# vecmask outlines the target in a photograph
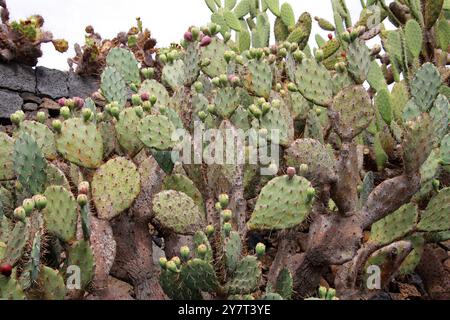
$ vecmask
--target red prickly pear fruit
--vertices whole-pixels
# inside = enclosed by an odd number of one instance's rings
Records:
[[[66,99],[64,98],[60,98],[58,101],[58,103],[60,106],[61,107],[65,106],[66,102]]]
[[[184,39],[189,42],[192,42],[193,40],[193,36],[192,32],[188,31],[184,33]]]
[[[209,45],[212,41],[212,38],[208,36],[204,36],[201,41],[200,44],[201,47],[205,47]]]
[[[291,179],[296,175],[296,169],[293,167],[288,167],[287,170],[287,174],[290,180]]]
[[[81,194],[88,195],[89,193],[90,187],[89,182],[85,181],[82,181],[78,186],[78,193]]]
[[[347,58],[347,54],[344,50],[341,54],[341,57],[345,59]]]
[[[76,107],[80,109],[83,108],[85,103],[83,99],[79,97],[74,97],[73,100],[75,104]]]
[[[142,101],[149,101],[150,97],[149,93],[145,92],[143,93],[142,93],[140,97]]]
[[[328,39],[331,40],[333,39],[333,36],[330,32],[328,35]]]
[[[12,273],[12,265],[8,264],[2,264],[0,267],[0,272],[3,276],[8,277],[10,277]]]

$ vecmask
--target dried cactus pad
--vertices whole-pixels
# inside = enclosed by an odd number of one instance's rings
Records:
[[[92,192],[93,200],[97,209],[99,218],[106,220],[110,220],[117,216],[125,210],[129,208],[140,192],[140,176],[134,163],[122,157],[118,157],[109,161],[97,170],[93,178],[92,185]]]
[[[175,132],[175,127],[169,119],[165,116],[160,116],[150,115],[141,120],[140,131],[139,135],[141,140],[147,147],[156,149],[161,150],[168,150],[172,149],[175,145],[175,141],[172,141],[172,136]]]
[[[156,195],[153,201],[153,209],[156,221],[164,228],[179,234],[193,234],[197,231],[201,230],[205,223],[205,217],[191,198],[185,194],[177,191],[170,190],[168,191],[164,191]]]
[[[345,88],[334,98],[333,105],[333,109],[337,114],[337,120],[336,129],[338,134],[343,138],[352,138],[358,135],[369,125],[373,118],[374,114],[374,110],[369,96],[365,89],[361,86],[351,86],[346,88]]]
[[[48,203],[43,212],[44,219],[47,230],[52,234],[56,236],[63,241],[68,242],[74,239],[76,234],[77,218],[78,217],[77,210],[77,203],[72,193],[61,186],[50,186],[45,192],[44,194],[47,199]]]
[[[293,228],[303,222],[310,213],[313,203],[312,199],[308,194],[308,190],[311,186],[310,182],[303,177],[295,176],[291,179],[287,176],[283,176],[271,180],[262,190],[256,204],[255,209],[248,224],[251,229],[261,229],[265,230]]]
[[[15,175],[14,170],[14,164],[12,159],[12,155],[14,151],[14,140],[5,133],[0,132],[0,181],[5,180],[9,180],[14,179]]]
[[[82,119],[74,118],[63,122],[61,133],[58,137],[56,142],[58,151],[66,160],[86,168],[93,169],[97,168],[102,164],[103,152],[103,140],[100,133],[94,124],[84,122]]]

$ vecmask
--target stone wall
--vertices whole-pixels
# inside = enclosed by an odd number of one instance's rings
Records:
[[[71,72],[64,72],[43,67],[37,67],[33,68],[28,66],[16,64],[4,64],[0,63],[0,124],[8,124],[10,115],[16,111],[21,110],[27,113],[34,113],[41,110],[51,113],[57,112],[59,107],[55,100],[64,97],[80,97],[85,98],[89,96],[99,88],[99,79],[88,77],[82,77]]]

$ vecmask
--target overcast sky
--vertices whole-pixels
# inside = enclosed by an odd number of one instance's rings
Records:
[[[38,13],[45,18],[45,28],[53,33],[55,38],[64,38],[69,41],[70,49],[67,54],[56,53],[51,44],[43,45],[44,55],[40,60],[40,65],[64,70],[68,69],[67,58],[73,55],[73,44],[78,43],[84,43],[84,26],[91,25],[105,38],[111,38],[121,31],[127,31],[135,22],[135,17],[140,16],[145,26],[151,30],[153,35],[158,41],[158,46],[165,46],[180,39],[189,25],[203,25],[209,22],[211,13],[205,4],[203,0],[54,0],[7,0],[12,20]],[[304,11],[310,12],[313,17],[317,15],[332,21],[331,0],[289,0],[293,6],[297,17]],[[353,14],[360,12],[360,0],[348,0],[347,2]],[[315,27],[314,34],[321,31]],[[280,0],[281,5],[284,0]]]

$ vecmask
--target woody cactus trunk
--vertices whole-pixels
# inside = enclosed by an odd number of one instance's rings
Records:
[[[358,21],[353,22],[344,0],[332,0],[334,22],[302,13],[297,20],[291,5],[274,0],[205,1],[212,13],[208,26],[188,28],[179,44],[154,50],[154,40],[141,50],[135,39],[143,25],[128,33],[101,57],[101,89],[89,99],[61,99],[60,117],[51,120],[39,112],[35,120],[25,120],[22,111],[10,116],[15,129],[9,134],[0,132],[0,263],[0,297],[10,299],[69,299],[124,299],[110,279],[111,275],[132,285],[135,299],[366,299],[385,289],[396,276],[413,273],[419,263],[425,244],[450,240],[449,33],[450,8],[448,1],[360,1],[363,7]],[[244,163],[211,161],[201,157],[206,152],[219,160],[222,146],[234,145],[234,158],[258,160]],[[368,288],[367,278],[374,266],[381,271],[380,288]],[[328,34],[327,40],[317,34],[315,46],[310,39],[314,19]],[[74,266],[81,270],[81,286],[70,290]],[[271,15],[275,16],[274,32],[276,43],[271,45]],[[162,257],[154,257],[154,242],[164,250]],[[325,274],[331,288],[319,287]],[[83,62],[81,51],[73,61]],[[86,64],[81,70],[95,70]],[[198,164],[187,159],[201,159]]]

